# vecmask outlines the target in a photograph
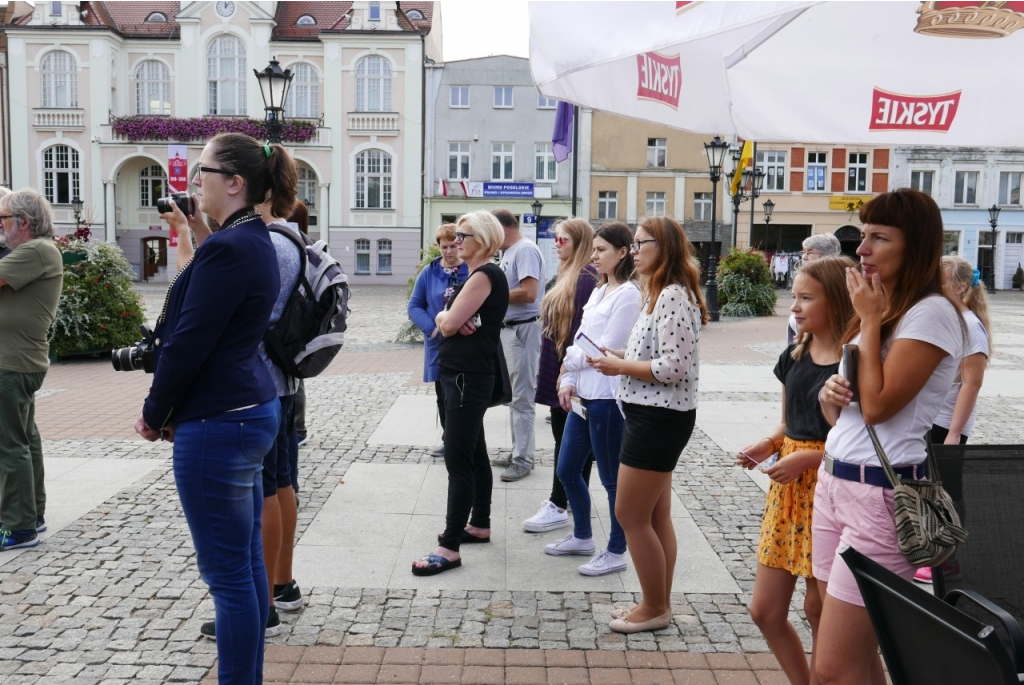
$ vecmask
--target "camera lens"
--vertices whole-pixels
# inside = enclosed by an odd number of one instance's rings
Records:
[[[113,368],[117,371],[132,371],[139,369],[138,360],[136,359],[137,347],[126,347],[112,351],[111,358]]]

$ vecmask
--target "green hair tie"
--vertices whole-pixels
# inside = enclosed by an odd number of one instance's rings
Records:
[[[272,150],[270,146],[271,145],[266,144],[262,147],[268,160],[271,158],[272,154]]]

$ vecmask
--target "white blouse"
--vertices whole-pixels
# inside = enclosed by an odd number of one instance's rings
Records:
[[[658,382],[653,383],[628,376],[621,376],[617,399],[625,403],[668,408],[679,411],[696,409],[699,371],[699,342],[701,323],[701,311],[688,291],[679,284],[671,284],[662,290],[657,299],[653,313],[647,315],[647,303],[642,304],[640,315],[631,333],[625,355],[626,360],[651,361],[652,374]]]

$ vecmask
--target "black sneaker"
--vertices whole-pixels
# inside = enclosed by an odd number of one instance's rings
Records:
[[[302,607],[304,602],[298,585],[293,578],[289,583],[282,585],[274,585],[274,599],[275,607],[283,611],[294,611],[298,610]]]
[[[265,631],[265,637],[273,637],[279,635],[281,631],[281,623],[275,607],[271,606],[267,624]],[[215,621],[210,621],[202,624],[200,630],[201,636],[211,640],[216,640]]]
[[[40,543],[35,530],[0,530],[0,551],[33,547]]]

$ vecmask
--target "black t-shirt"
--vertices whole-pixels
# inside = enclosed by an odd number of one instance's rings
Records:
[[[811,440],[824,441],[831,427],[825,419],[818,401],[818,394],[826,381],[838,371],[839,362],[820,366],[813,362],[807,350],[799,361],[793,360],[790,355],[795,345],[789,345],[780,357],[773,373],[784,384],[786,399],[786,426],[785,435],[794,440]]]
[[[471,273],[483,273],[490,280],[491,291],[478,311],[481,317],[482,323],[472,335],[465,336],[458,333],[441,341],[439,348],[438,366],[440,371],[460,373],[494,373],[494,355],[499,343],[501,326],[509,303],[509,291],[508,282],[504,274],[497,265],[489,262]],[[458,285],[445,307],[450,310],[466,283]]]

